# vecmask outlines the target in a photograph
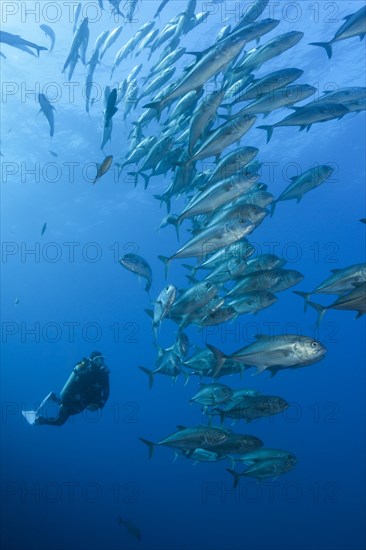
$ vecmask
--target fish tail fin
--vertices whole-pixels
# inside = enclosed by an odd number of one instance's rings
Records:
[[[183,371],[182,372],[182,373],[184,377],[185,380],[184,385],[185,387],[188,383],[191,375],[191,373]]]
[[[193,275],[194,273],[195,275],[196,269],[195,267],[188,264],[182,264],[183,267],[191,271]]]
[[[225,354],[220,350],[213,346],[209,344],[206,344],[206,347],[211,351],[215,358],[216,362],[216,364],[212,377],[217,377],[224,363],[227,358],[227,355]]]
[[[167,219],[167,223],[173,225],[174,225],[176,231],[177,237],[178,243],[180,239],[179,232],[179,226],[180,222],[179,218],[177,218],[173,216],[169,216]]]
[[[166,204],[167,210],[168,215],[170,213],[171,205],[170,197],[163,195],[154,195],[154,199],[155,198],[158,200],[160,200],[160,207],[163,202],[167,203]]]
[[[129,175],[134,177],[134,186],[136,187],[138,179],[139,172],[137,171],[130,171],[132,172],[128,172],[128,176]]]
[[[314,302],[308,301],[308,305],[315,309],[318,314],[317,323],[316,321],[316,326],[319,327],[328,308],[325,306],[321,306],[321,305]]]
[[[153,313],[153,310],[151,309],[145,309],[145,311],[150,318],[151,316],[152,320],[154,315]]]
[[[198,280],[193,276],[195,275],[186,275],[186,277],[190,283],[195,284],[199,283],[198,282]]]
[[[277,202],[277,200],[275,200],[271,203],[270,210],[270,217],[272,217],[274,213]]]
[[[273,126],[269,125],[262,125],[257,127],[258,129],[262,129],[266,131],[267,133],[267,142],[268,144],[273,134]]]
[[[48,48],[40,46],[36,46],[37,54],[38,58],[39,57],[40,51],[48,51]]]
[[[169,265],[171,260],[171,258],[165,257],[167,256],[159,255],[158,258],[164,263],[165,269],[165,278],[167,278],[168,274]]]
[[[140,370],[142,370],[149,378],[149,389],[151,389],[153,385],[154,377],[154,375],[152,371],[144,367],[140,366],[139,365]]]
[[[147,175],[141,172],[140,175],[144,180],[144,189],[146,190],[148,186],[149,182],[150,176]]]
[[[152,442],[146,439],[140,437],[139,440],[147,446],[149,450],[149,459],[151,459],[153,457],[154,449],[155,444]]]
[[[240,474],[234,470],[227,468],[226,471],[230,473],[234,478],[234,482],[233,487],[236,488],[239,483],[240,479]]]
[[[326,52],[329,59],[331,59],[332,55],[332,46],[330,42],[316,42],[308,44],[311,45],[318,46],[324,48]]]
[[[162,102],[158,101],[154,101],[144,105],[143,108],[147,108],[154,109],[157,111],[157,116],[159,122],[163,109]]]
[[[309,298],[311,297],[311,293],[308,293],[300,291],[293,291],[293,293],[303,298],[304,300],[304,312],[308,311],[307,310],[307,307],[309,303]]]

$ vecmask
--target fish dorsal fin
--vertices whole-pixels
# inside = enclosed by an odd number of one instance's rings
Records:
[[[333,274],[334,273],[341,271],[340,269],[334,269],[330,270]]]
[[[176,426],[179,431],[181,431],[187,429],[186,426],[180,425],[178,425]]]
[[[292,181],[295,181],[298,177],[299,176],[294,176],[290,177],[291,182]]]
[[[353,17],[351,16],[355,14],[350,14],[345,16],[344,15],[343,20],[347,20],[351,17]]]

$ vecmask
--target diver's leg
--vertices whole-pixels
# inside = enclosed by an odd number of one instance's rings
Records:
[[[58,418],[48,418],[43,416],[39,416],[35,419],[34,424],[39,425],[48,425],[61,426],[66,423],[70,415],[66,406],[61,405],[59,409],[59,413]]]
[[[38,423],[37,420],[38,418],[43,417],[42,413],[44,409],[48,404],[53,403],[59,405],[61,404],[61,400],[54,392],[50,392],[43,400],[37,410],[22,411],[22,414],[29,424],[33,425]]]
[[[61,400],[54,392],[50,392],[44,399],[37,410],[37,412],[42,410],[42,409],[47,403],[52,402],[59,404],[61,404]]]

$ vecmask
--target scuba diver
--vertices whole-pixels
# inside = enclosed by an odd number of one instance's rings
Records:
[[[102,409],[107,401],[109,396],[109,370],[105,365],[103,356],[98,350],[91,353],[89,358],[83,358],[80,362],[76,364],[69,378],[60,393],[59,398],[53,391],[46,397],[36,411],[22,411],[23,415],[29,424],[34,425],[49,425],[60,426],[64,424],[71,415],[76,415],[86,409],[93,410]],[[58,406],[58,413],[56,417],[46,415],[49,404]]]

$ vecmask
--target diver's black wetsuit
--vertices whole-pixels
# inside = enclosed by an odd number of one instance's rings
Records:
[[[87,408],[94,409],[102,409],[109,397],[109,370],[104,364],[96,366],[90,359],[84,359],[74,367],[73,371],[61,392],[59,398],[55,396],[49,400],[59,404],[58,418],[48,418],[42,415],[38,416],[35,423],[42,425],[51,425],[60,426],[64,424],[70,416],[78,414]]]

